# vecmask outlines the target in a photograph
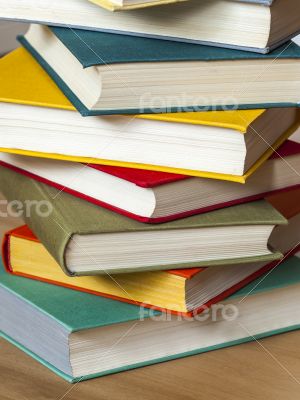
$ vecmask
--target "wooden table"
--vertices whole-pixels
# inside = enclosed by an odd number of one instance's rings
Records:
[[[33,359],[4,340],[0,338],[0,400],[100,400],[104,399],[117,400],[161,400],[166,399],[249,400],[295,400],[300,398],[300,331],[261,340],[259,344],[255,342],[203,354],[92,380],[73,385],[67,383]],[[21,220],[9,218],[3,218],[0,222],[0,233],[21,224]]]

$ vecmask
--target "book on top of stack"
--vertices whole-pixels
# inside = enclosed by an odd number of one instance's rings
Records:
[[[300,143],[294,133],[300,125],[300,47],[291,40],[300,30],[298,0],[257,1],[187,0],[183,1],[79,0],[52,1],[48,5],[41,1],[0,0],[0,20],[32,22],[28,32],[18,37],[21,47],[0,58],[0,189],[7,201],[8,215],[14,205],[25,224],[7,231],[3,240],[0,280],[0,332],[3,337],[71,383],[233,345],[300,328],[299,305],[300,260],[293,256],[300,250]]]
[[[1,17],[10,20],[21,20],[29,22],[39,22],[45,25],[68,27],[127,35],[211,45],[223,48],[234,48],[261,53],[267,53],[279,46],[300,32],[299,19],[299,0],[276,0],[272,1],[252,0],[189,0],[168,5],[123,13],[111,13],[86,0],[77,0],[51,1],[45,5],[44,0],[31,0],[30,4],[21,0],[10,0],[10,2],[0,0]],[[145,1],[148,5],[152,2]]]

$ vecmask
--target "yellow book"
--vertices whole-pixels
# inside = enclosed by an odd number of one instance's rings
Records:
[[[183,1],[188,1],[186,0],[121,0],[117,1],[103,0],[88,0],[91,2],[102,7],[111,11],[127,10],[131,10],[149,7],[154,6],[164,5],[172,3],[182,2]]]
[[[244,183],[249,176],[266,161],[276,148],[280,146],[295,130],[300,125],[299,110],[285,108],[287,109],[256,110],[218,111],[166,114],[156,114],[129,116],[90,117],[84,120],[104,122],[109,128],[113,127],[118,133],[97,155],[70,153],[69,146],[65,146],[63,151],[50,152],[47,145],[39,143],[39,150],[25,143],[12,146],[7,145],[7,139],[4,146],[0,140],[0,151],[4,152],[31,156],[65,160],[77,162],[110,165],[183,174],[193,176],[226,180]],[[172,129],[177,130],[192,128],[196,125],[199,129],[205,127],[209,128],[206,133],[208,146],[203,150],[209,150],[209,140],[217,134],[213,128],[222,128],[220,132],[226,129],[236,132],[244,136],[259,127],[260,131],[255,133],[261,137],[259,140],[264,148],[262,155],[257,159],[242,173],[226,173],[182,167],[179,159],[172,165],[163,165],[159,163],[145,163],[138,161],[138,154],[133,155],[132,160],[123,160],[119,157],[113,158],[105,155],[109,152],[121,137],[127,126],[137,126],[130,133],[131,137],[140,130],[138,120],[147,120],[164,124],[172,123]],[[25,49],[20,48],[0,59],[0,101],[4,103],[19,104],[56,110],[75,111],[74,107],[47,74]],[[266,127],[262,126],[275,120],[273,129],[283,129],[273,143],[268,137],[264,138],[264,133],[260,134]],[[1,125],[1,115],[7,117],[5,108],[0,114],[0,127]],[[195,146],[190,147],[190,152],[198,145],[194,134]],[[158,139],[158,143],[168,140],[164,137]],[[149,136],[147,146],[151,144],[152,137]],[[263,122],[262,118],[268,114],[270,116]],[[150,131],[153,125],[148,124]],[[80,116],[78,124],[83,120]],[[241,140],[235,135],[235,140]],[[155,160],[155,153],[151,159]],[[6,127],[6,121],[2,122]]]

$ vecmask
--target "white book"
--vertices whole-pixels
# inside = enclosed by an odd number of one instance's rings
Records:
[[[53,0],[45,2],[44,0],[0,0],[0,18],[27,21],[33,21],[45,24],[69,26],[73,27],[142,36],[146,36],[226,47],[236,47],[264,53],[277,46],[296,34],[300,31],[300,4],[299,0],[254,1],[216,0],[193,0],[180,2],[162,7],[154,7],[114,14],[86,0]],[[122,2],[118,0],[118,3],[127,4],[129,0]]]

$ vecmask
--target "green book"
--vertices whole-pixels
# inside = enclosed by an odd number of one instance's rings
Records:
[[[19,39],[22,44],[38,61],[82,115],[155,113],[242,109],[253,109],[279,107],[299,107],[299,78],[300,48],[293,42],[283,45],[269,54],[257,54],[240,50],[224,49],[214,47],[114,34],[32,24],[29,31]],[[284,89],[278,91],[278,80]]]
[[[0,173],[0,182],[3,193],[9,201],[15,201],[27,224],[68,275],[85,275],[133,272],[148,270],[161,270],[242,263],[261,261],[269,261],[280,258],[281,254],[268,247],[268,241],[274,226],[287,224],[287,220],[271,205],[264,200],[227,208],[161,224],[147,224],[139,222],[87,202],[1,166]]]
[[[247,286],[222,303],[212,307],[209,313],[200,315],[194,319],[165,314],[124,303],[8,274],[0,267],[0,331],[5,338],[70,382],[79,381],[200,353],[246,342],[276,334],[300,328],[300,259],[292,257],[277,267],[270,273]]]

